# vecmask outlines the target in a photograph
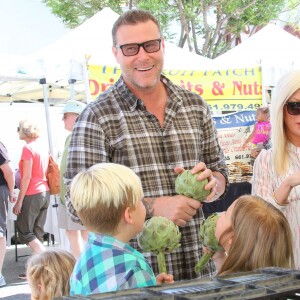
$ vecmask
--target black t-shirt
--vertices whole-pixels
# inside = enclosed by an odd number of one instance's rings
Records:
[[[0,142],[0,166],[4,164],[5,163],[10,161],[9,158],[7,150],[5,146]],[[0,185],[7,185],[7,183],[4,177],[4,175],[1,169],[0,170]]]

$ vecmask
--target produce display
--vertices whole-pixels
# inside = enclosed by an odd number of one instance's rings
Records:
[[[248,164],[241,162],[234,162],[230,164],[226,166],[228,166],[229,176],[228,178],[230,183],[239,182],[250,182],[251,180],[252,175],[253,171],[253,167],[249,164]]]
[[[205,220],[204,220],[200,226],[199,237],[199,239],[205,247],[209,250],[210,250],[210,253],[205,253],[198,262],[195,267],[195,271],[196,273],[200,273],[202,271],[209,260],[214,254],[217,251],[224,251],[224,249],[220,246],[218,241],[215,235],[216,226],[218,218],[219,218],[219,214],[215,213],[211,215]]]
[[[183,195],[187,197],[192,198],[201,202],[205,200],[209,194],[210,194],[211,190],[206,190],[204,189],[208,182],[207,178],[198,182],[197,177],[201,172],[193,175],[189,170],[185,170],[184,172],[178,175],[175,181],[175,190],[177,194]]]
[[[137,236],[137,240],[140,247],[144,252],[151,252],[157,256],[159,273],[163,272],[167,273],[165,258],[165,253],[171,253],[172,251],[180,246],[181,233],[180,232],[178,226],[168,219],[164,217],[158,216],[154,216],[146,221],[141,232]]]

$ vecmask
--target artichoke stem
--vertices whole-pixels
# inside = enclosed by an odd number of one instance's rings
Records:
[[[158,267],[159,273],[165,272],[166,274],[167,272],[166,265],[165,256],[164,252],[159,252],[161,253],[158,253],[157,257],[158,263]]]
[[[209,260],[214,254],[214,251],[212,254],[212,252],[210,253],[206,253],[201,257],[199,261],[196,265],[195,267],[195,271],[196,273],[200,273],[202,271]]]

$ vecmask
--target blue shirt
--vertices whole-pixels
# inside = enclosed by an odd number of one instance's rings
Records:
[[[87,295],[133,288],[138,288],[156,285],[156,279],[151,267],[142,254],[127,244],[116,239],[111,236],[91,233],[90,232],[88,241],[81,255],[74,268],[70,281],[70,295],[78,295],[76,294]]]

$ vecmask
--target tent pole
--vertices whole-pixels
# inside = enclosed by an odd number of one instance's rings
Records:
[[[83,79],[85,87],[86,100],[87,104],[91,102],[92,101],[91,96],[90,88],[89,85],[88,68],[87,64],[86,63],[82,63],[83,75]]]
[[[75,97],[75,89],[74,84],[76,83],[76,79],[69,79],[68,82],[70,85],[70,99],[75,100],[76,100]]]
[[[39,83],[43,85],[44,104],[45,110],[47,127],[48,139],[49,147],[51,155],[53,156],[53,145],[52,140],[51,129],[49,113],[49,105],[47,87],[46,82],[46,78],[41,78],[39,82]]]

